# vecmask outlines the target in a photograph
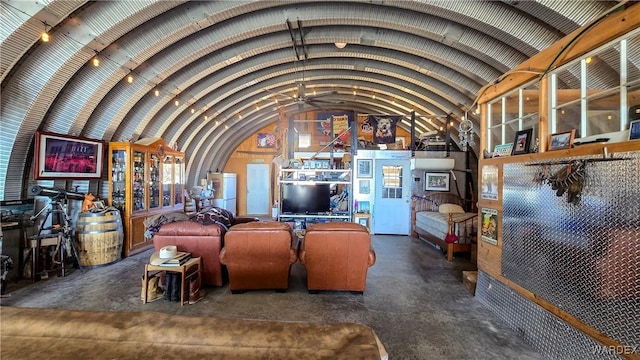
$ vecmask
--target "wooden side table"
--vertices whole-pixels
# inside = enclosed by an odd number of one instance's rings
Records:
[[[153,271],[164,271],[177,272],[181,273],[181,295],[180,300],[182,307],[185,302],[184,297],[186,280],[190,279],[194,276],[198,276],[198,283],[201,284],[201,272],[202,268],[201,261],[201,257],[197,257],[190,259],[182,265],[174,266],[161,266],[149,264],[145,264],[145,271],[143,281],[143,286],[144,288],[142,297],[143,299],[143,304],[147,304],[147,295],[148,289],[149,273]],[[194,266],[196,270],[187,275],[186,275]]]

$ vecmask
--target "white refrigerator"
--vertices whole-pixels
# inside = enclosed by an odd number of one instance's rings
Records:
[[[235,217],[237,210],[237,174],[233,173],[210,173],[207,178],[212,182],[214,193],[214,206],[231,211]]]

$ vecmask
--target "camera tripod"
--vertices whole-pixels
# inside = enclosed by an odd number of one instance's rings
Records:
[[[52,197],[49,206],[44,207],[37,213],[32,216],[31,220],[38,218],[42,213],[46,211],[44,218],[38,228],[38,234],[29,238],[38,242],[31,246],[32,262],[32,271],[31,278],[35,279],[35,273],[39,259],[39,248],[49,243],[42,240],[57,237],[55,250],[51,251],[50,255],[54,263],[62,266],[62,276],[65,276],[66,269],[64,265],[66,257],[71,257],[79,269],[83,272],[85,271],[80,263],[78,252],[73,237],[72,224],[71,219],[67,212],[67,197],[62,191],[60,193]],[[45,226],[51,216],[51,226]],[[51,231],[47,234],[43,234],[43,231]],[[59,255],[59,260],[56,262],[56,255]],[[44,270],[40,273],[48,273],[48,270]]]

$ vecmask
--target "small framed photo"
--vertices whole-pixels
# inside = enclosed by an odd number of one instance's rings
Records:
[[[549,138],[548,150],[558,150],[571,148],[573,144],[574,139],[575,135],[575,129],[572,130],[551,134]]]
[[[629,136],[629,140],[633,140],[640,139],[640,120],[633,120],[635,121],[631,121],[630,125]]]
[[[425,191],[437,191],[448,192],[450,188],[450,173],[434,172],[425,172]]]
[[[370,192],[370,180],[359,180],[359,193],[362,194],[369,194]]]
[[[368,228],[369,227],[368,220],[369,222],[369,217],[361,216],[363,217],[357,217],[357,223]]]
[[[357,160],[357,177],[362,178],[372,178],[373,172],[373,160],[371,159],[361,159]]]
[[[513,147],[513,143],[508,143],[510,144],[495,145],[493,155],[495,157],[501,157],[510,156],[512,152]]]
[[[93,204],[96,209],[100,210],[104,210],[106,207],[103,201],[101,200],[99,201],[93,201]]]
[[[521,130],[516,133],[513,144],[511,155],[516,155],[529,153],[530,146],[531,142],[532,133],[533,129],[529,128],[530,129]]]

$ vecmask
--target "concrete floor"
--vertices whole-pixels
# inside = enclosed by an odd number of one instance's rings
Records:
[[[64,278],[54,276],[32,284],[26,280],[10,283],[1,304],[5,306],[90,310],[159,312],[184,315],[293,321],[328,322],[354,322],[364,324],[374,329],[387,350],[391,359],[542,359],[541,355],[535,351],[504,323],[475,299],[462,284],[462,270],[475,270],[467,258],[457,258],[448,263],[441,252],[421,240],[405,236],[374,235],[372,241],[377,254],[377,263],[369,269],[365,295],[337,292],[324,292],[309,295],[305,286],[305,269],[298,263],[293,265],[289,290],[285,293],[270,291],[253,291],[232,295],[227,286],[219,288],[204,287],[205,297],[196,304],[182,306],[161,299],[149,304],[142,304],[140,298],[143,269],[151,254],[151,250],[130,257],[113,264],[87,269],[83,273],[76,269]]]

